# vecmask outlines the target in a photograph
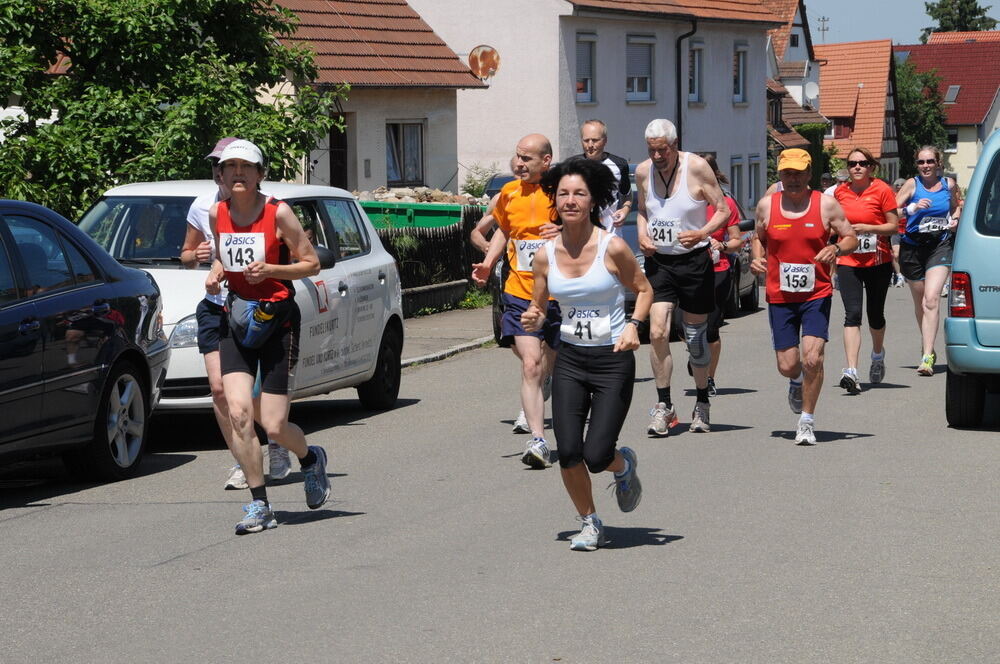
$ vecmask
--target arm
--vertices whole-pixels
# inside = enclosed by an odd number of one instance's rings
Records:
[[[480,263],[473,263],[471,277],[476,284],[483,287],[487,282],[508,241],[508,234],[502,227],[498,227],[491,239],[484,260]]]
[[[217,296],[221,291],[221,283],[225,280],[225,276],[222,263],[217,256],[213,261],[205,284],[207,293]],[[209,211],[209,220],[210,228],[217,247],[219,242],[219,236],[217,226],[217,211],[218,203],[214,203]]]
[[[188,269],[196,268],[199,263],[208,263],[212,258],[211,244],[207,240],[202,232],[190,224],[188,224],[184,242],[180,255],[180,259],[183,266]]]
[[[541,246],[536,253],[533,262],[533,290],[531,302],[521,317],[521,323],[525,330],[531,332],[538,331],[542,326],[546,318],[547,304],[549,295],[547,285],[547,276],[548,262],[546,246]]]
[[[955,181],[948,177],[949,186],[951,194],[950,205],[950,216],[953,218],[952,227],[956,227],[965,201],[961,199],[961,195],[956,181]]]
[[[653,298],[652,288],[626,242],[619,237],[614,237],[609,244],[605,261],[613,264],[607,269],[617,276],[620,282],[637,294],[635,308],[632,315],[632,319],[638,321],[646,321],[648,317]],[[638,327],[633,324],[626,324],[625,328],[616,343],[614,348],[615,352],[639,349]]]
[[[833,264],[837,257],[853,252],[857,247],[858,243],[856,234],[852,225],[848,222],[840,205],[833,197],[821,196],[822,206],[822,215],[825,224],[839,236],[838,242],[834,244],[826,244],[813,259],[813,261]]]
[[[756,219],[755,232],[751,246],[751,271],[755,274],[765,274],[767,270],[766,263],[766,246],[762,240],[765,236],[767,225],[767,221],[770,215],[771,199],[770,195],[765,195],[758,203],[755,209],[755,215]]]
[[[724,253],[732,253],[738,250],[742,243],[742,235],[739,230],[738,226],[739,222],[739,214],[738,209],[728,196],[726,197],[729,213],[726,224],[726,237],[721,242],[714,239],[714,237],[710,237],[710,243],[712,248]]]
[[[645,256],[650,256],[656,253],[656,248],[649,236],[648,229],[645,204],[647,182],[651,162],[647,160],[639,165],[636,170],[636,181],[638,206],[637,221],[637,236],[640,249]]]
[[[724,227],[730,215],[728,204],[711,168],[705,160],[695,155],[689,155],[688,160],[689,175],[693,176],[700,185],[700,192],[705,201],[715,208],[715,213],[701,230],[682,231],[678,235],[678,239],[681,244],[688,248],[695,246],[717,230]]]
[[[286,265],[266,263],[262,261],[255,261],[248,265],[244,273],[248,283],[255,284],[268,278],[282,280],[294,280],[316,275],[320,270],[319,260],[314,247],[304,232],[298,219],[287,204],[280,202],[276,215],[276,224],[279,238],[288,248],[291,255],[297,262]]]
[[[485,254],[488,252],[489,242],[486,238],[486,234],[495,224],[495,218],[493,214],[500,195],[498,192],[491,200],[483,217],[477,224],[470,234],[470,241],[478,250]]]
[[[618,209],[613,216],[613,223],[616,228],[621,226],[626,219],[632,208],[631,185],[629,177],[628,164],[622,160],[622,164],[618,164],[620,171],[620,177],[618,195],[618,199],[620,202]]]

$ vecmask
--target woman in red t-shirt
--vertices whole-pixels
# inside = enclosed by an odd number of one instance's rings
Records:
[[[884,339],[886,322],[884,312],[884,304],[893,273],[892,254],[889,237],[898,231],[898,219],[895,195],[889,185],[873,176],[880,163],[866,148],[856,147],[849,153],[847,162],[850,179],[836,188],[834,196],[840,204],[858,236],[858,248],[837,260],[838,284],[845,310],[844,333],[845,354],[848,366],[843,370],[840,386],[852,394],[860,393],[860,383],[857,372],[861,342],[861,323],[864,294],[868,294],[866,310],[872,341],[871,362],[869,376],[871,384],[881,383],[885,374]]]

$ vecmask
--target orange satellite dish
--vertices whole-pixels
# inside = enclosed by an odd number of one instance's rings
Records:
[[[498,70],[500,65],[500,57],[496,50],[492,47],[487,45],[481,45],[474,48],[469,55],[469,66],[474,75],[484,81],[494,76]]]

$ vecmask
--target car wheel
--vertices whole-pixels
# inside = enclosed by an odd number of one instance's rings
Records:
[[[946,377],[946,391],[945,400],[947,421],[950,426],[959,427],[975,427],[982,423],[985,399],[985,386],[981,380],[974,376],[957,374],[949,371]]]
[[[108,480],[112,481],[126,479],[136,475],[144,452],[148,429],[148,417],[149,391],[142,379],[140,370],[130,362],[120,362],[112,368],[101,395],[91,443],[82,449],[67,453],[63,458],[72,474],[90,479]]]
[[[383,335],[377,358],[375,371],[372,378],[357,387],[358,395],[363,407],[374,410],[386,410],[392,408],[396,403],[401,381],[401,355],[402,343],[398,333],[390,328],[386,328]]]
[[[740,298],[740,308],[745,311],[756,312],[759,308],[759,288],[755,276],[752,288],[750,290],[746,295]]]

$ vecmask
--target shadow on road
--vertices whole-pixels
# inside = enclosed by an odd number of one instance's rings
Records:
[[[609,542],[604,548],[615,549],[622,549],[643,546],[662,546],[684,538],[683,536],[662,534],[660,528],[652,528],[634,527],[630,528],[614,527],[606,527],[605,532]],[[559,532],[556,537],[556,541],[570,541],[572,537],[578,534],[578,530]]]
[[[0,468],[0,510],[11,508],[46,506],[49,499],[78,492],[98,485],[91,482],[80,482],[72,477],[58,457],[51,457],[20,461]],[[151,475],[172,470],[195,460],[196,456],[187,454],[147,454],[142,461],[138,477]]]
[[[873,437],[875,434],[866,433],[827,431],[818,429],[814,431],[817,443],[826,443],[840,441],[845,441]],[[797,432],[793,430],[775,430],[771,432],[771,438],[779,438],[794,442],[795,437]]]
[[[324,510],[326,509],[304,512],[288,512],[275,509],[274,514],[278,521],[279,525],[287,526],[294,525],[301,525],[331,519],[344,517],[365,515],[365,512],[350,512],[338,510]]]

